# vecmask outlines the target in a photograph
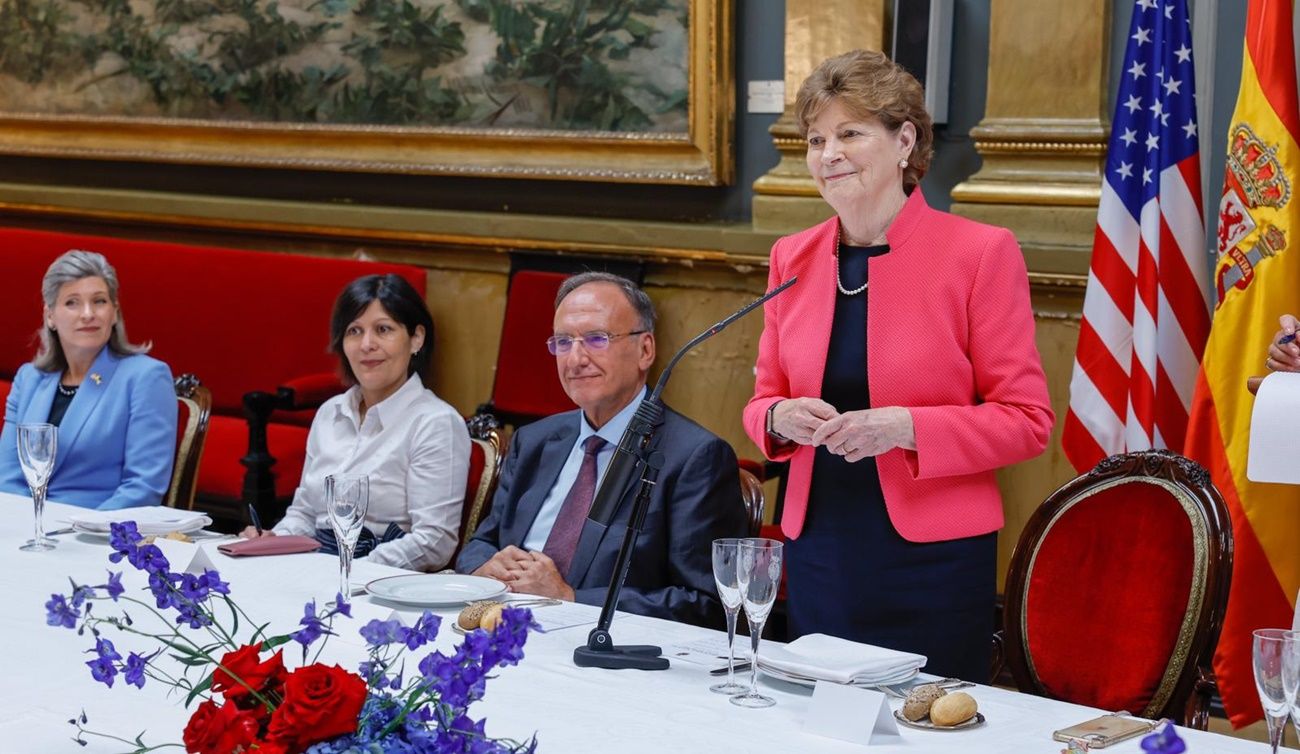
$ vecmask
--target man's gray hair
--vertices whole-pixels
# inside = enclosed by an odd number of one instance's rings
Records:
[[[653,304],[647,294],[631,280],[615,274],[597,271],[590,271],[574,275],[566,279],[559,288],[555,302],[555,308],[558,309],[562,301],[577,288],[590,283],[604,282],[616,285],[625,296],[638,315],[640,321],[639,328],[647,333],[654,333],[657,317]]]
[[[42,281],[42,295],[45,306],[52,311],[56,307],[59,290],[65,285],[89,277],[98,277],[104,280],[111,302],[116,310],[116,319],[107,345],[115,353],[122,356],[149,352],[151,344],[134,345],[128,341],[119,302],[119,284],[116,271],[102,254],[81,250],[70,250],[59,257],[50,265]],[[44,372],[63,372],[67,367],[67,360],[56,331],[42,323],[40,331],[40,346],[32,364]]]

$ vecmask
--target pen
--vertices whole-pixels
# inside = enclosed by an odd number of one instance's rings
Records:
[[[1277,345],[1285,345],[1291,343],[1295,341],[1298,333],[1294,333],[1287,335],[1283,336],[1277,343]]]
[[[259,537],[263,535],[263,528],[258,514],[253,504],[249,502],[248,509],[250,519]]]

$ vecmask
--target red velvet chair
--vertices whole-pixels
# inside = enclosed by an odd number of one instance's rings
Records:
[[[560,272],[520,269],[511,275],[491,399],[477,409],[477,414],[495,416],[501,423],[517,426],[557,413],[574,409],[575,405],[565,393],[556,373],[555,358],[548,353],[545,343],[552,334],[554,303],[559,287],[568,275]]]
[[[1020,691],[1114,711],[1123,710],[1147,718],[1169,717],[1185,725],[1205,729],[1214,682],[1210,664],[1226,608],[1233,554],[1231,527],[1224,502],[1202,466],[1169,451],[1146,451],[1110,457],[1052,494],[1030,518],[1013,554],[1007,585],[1003,628],[1005,658]]]
[[[447,567],[453,567],[460,551],[473,535],[482,519],[490,512],[504,456],[505,447],[500,433],[489,417],[475,416],[467,421],[471,442],[471,453],[459,532],[458,545]]]

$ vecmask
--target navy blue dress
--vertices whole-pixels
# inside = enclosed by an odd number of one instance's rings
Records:
[[[926,672],[984,683],[989,679],[996,585],[996,533],[935,543],[914,543],[901,538],[888,517],[874,457],[851,463],[819,446],[815,454],[806,520],[800,536],[786,544],[789,639],[816,632],[927,656]],[[866,348],[868,290],[849,297],[838,291],[821,397],[841,412],[870,408]],[[842,246],[839,264],[844,289],[853,290],[866,283],[868,258],[889,252],[887,246],[862,247]]]

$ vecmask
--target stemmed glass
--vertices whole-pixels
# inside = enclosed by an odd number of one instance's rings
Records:
[[[1253,632],[1252,658],[1255,681],[1267,723],[1272,752],[1276,753],[1283,741],[1287,720],[1296,704],[1297,688],[1300,684],[1300,658],[1296,644],[1296,633],[1283,629],[1258,629]]]
[[[45,551],[55,548],[55,542],[44,535],[43,520],[43,511],[48,484],[56,457],[57,441],[57,429],[54,425],[46,423],[19,424],[17,435],[17,449],[19,462],[32,494],[35,517],[35,537],[18,548],[23,551]]]
[[[758,708],[775,705],[775,699],[758,694],[756,686],[758,649],[764,624],[774,604],[780,583],[783,552],[783,543],[775,540],[762,538],[742,539],[738,546],[738,582],[751,640],[751,666],[749,690],[745,693],[731,698],[732,703],[743,707]]]
[[[340,565],[340,599],[346,601],[350,594],[349,581],[354,549],[364,523],[368,507],[369,497],[368,477],[361,475],[348,475],[339,474],[325,476],[325,488],[327,509],[336,540]]]
[[[728,644],[728,672],[726,682],[715,684],[709,687],[712,692],[730,695],[737,695],[745,692],[747,688],[735,680],[734,645],[737,621],[742,602],[738,573],[739,545],[742,540],[735,538],[715,539],[712,548],[712,567],[717,591],[725,612],[726,617]]]

